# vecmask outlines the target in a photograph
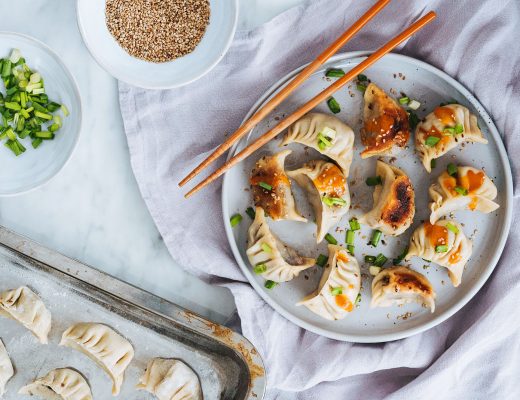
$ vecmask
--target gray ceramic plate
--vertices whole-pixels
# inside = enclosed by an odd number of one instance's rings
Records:
[[[271,290],[264,288],[264,280],[253,273],[246,255],[246,240],[250,220],[243,211],[252,204],[248,180],[253,165],[260,156],[279,151],[279,140],[274,140],[225,175],[223,187],[223,213],[228,238],[238,264],[255,289],[274,309],[296,324],[315,333],[335,339],[358,342],[383,342],[406,337],[433,327],[451,316],[468,302],[480,289],[492,272],[503,250],[510,226],[512,211],[512,179],[508,158],[496,127],[483,107],[469,91],[445,73],[421,61],[395,54],[389,54],[365,72],[371,80],[396,97],[402,92],[422,103],[417,115],[423,117],[440,103],[453,99],[466,106],[479,117],[479,123],[489,144],[471,144],[453,150],[438,160],[436,168],[428,175],[414,152],[412,139],[407,149],[403,150],[393,164],[403,169],[409,176],[414,184],[416,196],[416,214],[413,226],[398,238],[386,237],[376,250],[366,245],[372,230],[365,225],[356,238],[356,256],[362,268],[362,299],[358,308],[341,321],[328,321],[295,304],[316,288],[322,271],[319,266],[311,268],[292,281],[279,285]],[[435,314],[417,304],[396,307],[371,309],[369,305],[371,277],[363,260],[365,254],[375,255],[380,252],[386,255],[390,260],[401,253],[414,229],[429,216],[428,203],[428,187],[446,167],[449,161],[484,169],[497,185],[499,193],[497,200],[501,207],[491,214],[463,211],[455,213],[455,219],[463,224],[466,235],[473,240],[474,250],[463,276],[462,284],[456,289],[452,286],[445,269],[416,258],[411,264],[412,268],[426,275],[433,285],[437,294]],[[351,217],[360,215],[372,207],[372,189],[365,185],[366,177],[374,175],[376,158],[361,160],[359,154],[362,148],[358,135],[362,120],[362,95],[353,84],[335,94],[342,110],[337,116],[353,128],[356,133],[354,159],[349,178],[352,208],[336,228],[330,230],[340,244],[345,244],[345,230]],[[276,120],[291,112],[331,83],[324,75],[326,68],[337,67],[349,70],[366,56],[366,51],[338,55],[307,81],[233,149],[232,154],[244,148],[249,141],[276,124]],[[315,224],[286,221],[270,222],[270,226],[280,238],[300,251],[303,255],[317,257],[320,253],[327,254],[325,242],[315,245]],[[318,153],[295,144],[288,146],[294,151],[287,160],[286,169],[294,169],[307,160],[320,157]],[[253,107],[246,118],[250,117],[260,106],[298,73],[301,68],[289,74],[272,87]],[[313,213],[300,189],[293,184],[296,200],[301,212],[312,221]],[[245,216],[240,225],[232,229],[229,223],[230,216],[238,212]],[[330,112],[326,104],[321,104],[316,111]]]

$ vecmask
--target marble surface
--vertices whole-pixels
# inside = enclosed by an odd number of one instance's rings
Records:
[[[217,322],[225,322],[234,311],[233,298],[227,289],[210,286],[183,271],[171,258],[142,200],[130,166],[127,144],[120,113],[117,92],[117,82],[96,63],[84,45],[77,27],[74,0],[18,0],[0,2],[0,15],[10,15],[3,19],[1,30],[18,32],[30,35],[46,43],[58,54],[77,80],[82,98],[84,114],[83,130],[76,150],[66,168],[46,185],[32,192],[14,197],[0,198],[0,224],[56,250],[201,314]],[[252,29],[285,9],[302,2],[302,0],[240,0],[239,29]]]

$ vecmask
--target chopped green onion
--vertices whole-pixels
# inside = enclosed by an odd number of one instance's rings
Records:
[[[457,185],[454,189],[457,194],[464,196],[468,195],[468,190],[462,187],[458,186]]]
[[[382,235],[382,232],[379,230],[374,230],[369,244],[373,246],[373,247],[377,247]]]
[[[45,89],[43,88],[37,88],[32,90],[33,94],[43,94],[45,93]]]
[[[30,77],[29,81],[34,84],[37,83],[39,83],[41,80],[41,75],[38,73],[34,73],[30,75]]]
[[[321,144],[323,144],[324,148],[331,147],[332,145],[331,141],[321,133],[318,133],[318,144],[320,147],[320,149],[322,149]]]
[[[367,76],[363,74],[359,74],[357,77],[357,80],[361,82],[368,81],[368,77]]]
[[[321,267],[324,267],[326,265],[328,258],[328,257],[322,254],[320,254],[317,259],[316,262],[317,265]]]
[[[408,108],[412,109],[413,110],[418,110],[421,105],[421,103],[419,101],[415,100],[411,100],[409,104],[408,103]]]
[[[272,189],[272,186],[265,182],[262,181],[258,183],[258,187],[259,186],[269,191],[273,190]]]
[[[21,105],[15,102],[5,102],[4,107],[10,109],[17,111],[21,110]]]
[[[447,171],[450,176],[455,176],[457,173],[458,169],[456,165],[452,163],[449,163],[447,167]]]
[[[364,258],[364,261],[368,264],[373,264],[375,262],[376,258],[375,256],[366,255]]]
[[[356,305],[360,303],[361,301],[361,293],[358,293],[355,300],[354,304]]]
[[[272,249],[268,244],[264,243],[261,244],[261,248],[264,252],[268,253],[272,253]]]
[[[355,231],[360,230],[360,224],[356,218],[351,218],[349,222],[350,230]]]
[[[242,220],[242,215],[238,213],[236,214],[234,214],[230,219],[230,223],[232,227],[234,227],[239,224]]]
[[[274,288],[277,284],[277,283],[271,280],[266,280],[264,286],[265,288],[270,289]]]
[[[332,69],[328,69],[325,74],[326,77],[333,77],[337,78],[341,77],[345,75],[345,73],[342,69],[334,68],[330,68]]]
[[[43,119],[49,120],[53,119],[53,116],[50,114],[44,113],[39,111],[35,111],[35,116],[36,116]]]
[[[355,232],[351,230],[347,230],[346,235],[346,243],[350,245],[353,245],[355,240]]]
[[[61,109],[64,115],[67,116],[69,115],[69,111],[67,107],[63,104],[61,105]]]
[[[441,139],[439,137],[433,136],[428,136],[425,141],[425,144],[430,147],[433,147],[439,143]]]
[[[373,177],[368,177],[366,180],[366,185],[369,186],[375,186],[380,185],[382,184],[382,180],[381,176],[377,176]]]
[[[374,262],[374,265],[378,267],[383,267],[383,266],[386,262],[388,260],[387,257],[380,253],[381,254],[378,254]]]
[[[355,247],[356,246],[348,244],[350,245],[347,245],[347,250],[352,256],[356,255],[354,254],[355,248]]]
[[[357,90],[358,90],[363,93],[365,92],[367,87],[365,85],[361,84],[358,83],[356,86]]]
[[[54,133],[55,132],[60,129],[60,125],[56,123],[52,124],[49,128],[49,131]]]
[[[257,263],[253,269],[253,270],[255,274],[261,274],[267,271],[267,266],[263,263]]]
[[[341,198],[337,198],[324,196],[322,199],[323,203],[330,207],[335,206],[345,206],[347,203],[347,201]]]
[[[436,166],[436,159],[431,159],[430,165],[431,163],[431,169],[434,169]]]
[[[9,60],[14,64],[18,63],[21,57],[21,54],[19,49],[13,49],[10,56]]]
[[[446,228],[455,234],[458,234],[459,232],[459,231],[458,227],[450,222],[449,221],[446,225]]]
[[[331,112],[335,114],[339,113],[341,110],[340,106],[336,99],[333,97],[332,97],[327,100],[327,104]]]
[[[33,140],[32,143],[31,142],[33,148],[36,149],[41,145],[42,141],[42,139],[41,138],[37,138]]]
[[[455,128],[451,127],[445,127],[443,130],[444,136],[450,136],[455,134]]]
[[[53,139],[55,135],[54,134],[54,133],[47,131],[36,131],[38,132],[34,132],[34,134],[37,138],[41,138],[46,140],[51,139]]]
[[[325,240],[329,243],[335,245],[337,245],[338,242],[337,241],[331,234],[327,233],[325,236]]]
[[[377,276],[382,269],[383,268],[373,265],[372,264],[369,268],[369,271],[370,275],[375,276]]]
[[[398,257],[393,259],[393,264],[396,265],[400,264],[403,261],[407,254],[409,250],[409,248],[410,247],[406,246]]]
[[[256,212],[255,211],[252,207],[248,207],[245,212],[246,212],[247,215],[253,220],[254,220],[256,216]]]
[[[334,296],[341,295],[343,292],[343,287],[333,287],[332,286],[331,291],[332,296]]]
[[[398,100],[400,104],[405,105],[409,103],[410,102],[410,98],[405,96],[405,97],[398,98],[400,99]]]
[[[464,127],[463,125],[459,123],[460,124],[456,124],[455,129],[455,133],[459,134],[464,132]]]
[[[4,60],[1,73],[2,78],[6,78],[11,75],[12,71],[12,64],[10,60]]]
[[[13,141],[16,140],[16,135],[12,129],[13,128],[8,128],[5,132],[8,138]]]
[[[448,246],[446,245],[439,245],[435,247],[435,252],[438,253],[443,253],[448,252]]]

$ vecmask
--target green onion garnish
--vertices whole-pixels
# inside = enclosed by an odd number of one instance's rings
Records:
[[[439,143],[441,139],[439,137],[433,136],[428,136],[425,141],[425,144],[430,147],[433,147]]]
[[[375,256],[366,255],[364,258],[365,263],[369,264],[373,264],[375,262],[376,258]]]
[[[447,167],[447,171],[450,176],[455,176],[457,173],[458,169],[456,165],[452,163],[449,163]]]
[[[385,256],[381,253],[377,255],[375,260],[373,264],[378,267],[383,267],[383,266],[386,262],[388,260],[386,256]]]
[[[368,177],[366,180],[366,185],[371,186],[381,185],[382,183],[382,179],[380,176],[376,176],[374,177]]]
[[[356,305],[360,303],[361,301],[361,293],[357,293],[359,294],[357,295],[354,303]]]
[[[459,231],[458,227],[450,222],[449,221],[446,225],[446,228],[455,234],[458,234],[459,232]]]
[[[330,68],[332,69],[328,69],[325,74],[326,77],[333,77],[337,78],[341,77],[345,75],[345,73],[342,69],[334,68]]]
[[[332,142],[326,137],[321,133],[318,133],[318,144],[320,147],[320,149],[322,149],[333,146],[332,145]],[[323,146],[324,148],[321,147]]]
[[[261,248],[264,252],[268,253],[272,253],[272,249],[268,244],[264,243],[261,244]]]
[[[393,264],[396,265],[400,264],[404,259],[406,256],[408,252],[409,248],[410,247],[406,246],[398,257],[393,259]]]
[[[443,133],[447,134],[445,135],[447,136],[454,135],[455,133],[455,128],[451,127],[446,127],[443,129]]]
[[[265,182],[262,181],[258,183],[258,187],[259,186],[269,191],[273,190],[272,189],[272,186]]]
[[[337,198],[324,196],[322,199],[323,203],[330,207],[335,206],[345,206],[347,203],[347,201],[341,198]]]
[[[346,235],[346,242],[348,245],[352,245],[354,244],[355,236],[355,232],[351,230],[347,230]]]
[[[349,222],[350,230],[355,231],[360,230],[360,224],[356,218],[351,218]]]
[[[239,224],[242,220],[242,215],[237,213],[238,214],[234,214],[230,219],[230,223],[232,227],[234,227]]]
[[[367,76],[363,74],[360,74],[357,76],[357,80],[361,82],[365,82],[368,81],[368,77]]]
[[[454,189],[457,194],[464,196],[468,195],[468,190],[462,187],[458,186],[457,185]]]
[[[337,245],[338,242],[337,241],[330,233],[327,233],[325,236],[325,240],[330,244]]]
[[[350,245],[347,245],[347,250],[352,256],[356,255],[354,254],[355,248],[355,247],[356,246],[348,244]]]
[[[410,98],[405,96],[405,97],[398,98],[400,99],[398,100],[400,104],[405,105],[409,103],[410,102]]]
[[[317,265],[321,267],[324,267],[326,264],[328,259],[326,255],[320,254],[317,259],[316,262]]]
[[[358,90],[363,93],[365,92],[367,87],[365,85],[361,84],[358,83],[356,86],[357,90]]]
[[[255,274],[261,274],[267,271],[267,266],[263,263],[260,263],[256,264],[253,270]]]
[[[264,286],[265,288],[270,289],[274,288],[277,284],[277,283],[271,280],[266,280]]]
[[[374,230],[369,244],[373,246],[373,247],[377,247],[382,235],[382,232],[379,230]]]
[[[253,220],[255,219],[256,213],[254,209],[252,207],[248,207],[245,212],[246,212],[247,215]]]
[[[335,114],[339,113],[341,110],[340,106],[336,99],[333,97],[332,97],[327,100],[327,104],[331,112]]]
[[[456,134],[460,134],[464,132],[464,126],[461,124],[456,124],[455,128],[455,132]]]
[[[431,169],[434,169],[436,166],[436,159],[431,159],[430,165],[431,163]]]
[[[343,287],[334,287],[332,288],[331,289],[331,294],[334,296],[341,295],[343,292]]]
[[[415,113],[412,111],[408,111],[408,115],[409,123],[411,129],[414,130],[418,124],[420,120],[416,113]]]
[[[443,253],[448,252],[448,246],[446,245],[439,245],[435,247],[435,252],[438,253]]]

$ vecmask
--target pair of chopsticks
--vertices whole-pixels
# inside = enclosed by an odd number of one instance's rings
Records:
[[[214,181],[223,174],[253,153],[318,105],[324,101],[362,72],[430,22],[437,16],[431,11],[373,53],[343,76],[283,120],[277,125],[254,141],[188,192],[185,196],[187,198]],[[218,148],[180,182],[178,186],[183,186],[210,164],[217,159],[236,142],[252,129],[314,72],[322,65],[346,43],[382,9],[388,4],[391,0],[380,0],[369,10],[288,84],[249,119],[235,132],[224,141]]]

